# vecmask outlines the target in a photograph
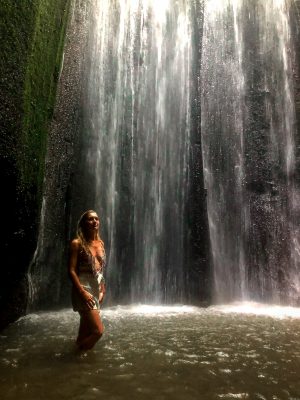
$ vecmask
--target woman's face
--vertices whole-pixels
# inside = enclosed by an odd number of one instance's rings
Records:
[[[88,213],[85,220],[85,224],[88,229],[94,230],[98,230],[99,228],[100,223],[98,215],[94,212],[92,213]]]

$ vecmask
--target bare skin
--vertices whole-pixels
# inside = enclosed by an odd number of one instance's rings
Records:
[[[80,312],[80,324],[76,344],[80,350],[89,350],[94,347],[94,346],[101,337],[104,331],[104,327],[99,314],[99,310],[93,309],[95,302],[92,295],[81,286],[80,278],[77,273],[77,269],[78,255],[81,248],[79,239],[73,239],[70,246],[69,266],[68,266],[70,278],[74,286],[86,304],[88,309]],[[99,226],[99,218],[95,212],[89,212],[84,221],[84,227],[85,239],[91,253],[94,257],[99,256],[103,256],[104,252],[103,242],[99,238],[98,234]],[[102,303],[105,293],[105,286],[102,282],[100,285],[99,299],[99,303]],[[97,258],[95,267],[102,268]]]
[[[101,337],[104,331],[104,327],[99,314],[98,310],[92,310],[90,311],[80,312],[80,323],[78,335],[76,343],[80,350],[89,350],[94,347],[94,346]]]

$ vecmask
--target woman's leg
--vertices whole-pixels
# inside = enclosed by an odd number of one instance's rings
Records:
[[[82,316],[80,312],[80,322],[77,339],[76,340],[76,344],[79,345],[83,339],[84,339],[89,336],[90,332],[89,327],[85,322],[84,318]]]
[[[99,310],[91,310],[87,311],[81,311],[81,317],[78,337],[77,344],[81,350],[88,350],[92,348],[101,337],[104,331],[104,327],[99,314]]]

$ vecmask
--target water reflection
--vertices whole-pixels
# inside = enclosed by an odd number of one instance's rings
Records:
[[[76,314],[69,310],[28,315],[6,329],[0,337],[0,375],[1,379],[0,392],[1,400],[12,399],[97,399],[104,395],[106,399],[233,399],[300,399],[299,373],[300,369],[300,310],[287,308],[269,307],[247,303],[203,309],[185,306],[164,307],[140,306],[106,308],[102,313],[106,329],[104,337],[90,353],[77,353],[72,345],[77,332],[78,319]]]

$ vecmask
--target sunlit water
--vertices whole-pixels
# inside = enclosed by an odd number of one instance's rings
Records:
[[[85,399],[209,399],[300,399],[300,308],[265,307],[259,304],[247,303],[216,307],[202,308],[184,306],[164,307],[139,306],[107,308],[103,309],[103,318],[106,328],[104,336],[94,349],[86,353],[76,353],[73,343],[77,332],[78,315],[71,310],[34,314],[22,318],[2,332],[0,339],[1,360],[0,373],[0,396],[2,400],[9,399]]]
[[[127,273],[128,294],[133,301],[153,302],[182,297],[184,276],[182,268],[186,230],[185,205],[187,201],[188,183],[190,120],[190,72],[192,53],[192,0],[171,1],[167,0],[98,0],[91,2],[92,6],[86,50],[84,81],[84,99],[82,113],[83,124],[82,143],[82,163],[77,163],[80,172],[79,193],[85,192],[86,208],[92,203],[102,216],[104,236],[109,244],[107,255],[109,267],[107,271],[111,291],[115,300],[120,282]]]

